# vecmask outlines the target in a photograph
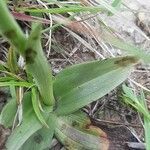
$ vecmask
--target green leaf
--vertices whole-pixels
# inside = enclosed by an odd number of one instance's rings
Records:
[[[48,119],[47,123],[49,127],[50,128],[46,128],[44,127],[36,132],[30,137],[29,138],[23,145],[19,150],[42,150],[51,146],[52,139],[54,134],[54,130],[56,126],[55,120],[56,120],[54,115],[52,114],[51,114]]]
[[[122,0],[114,0],[112,4],[112,7],[115,7],[116,9],[120,8],[120,6],[122,2]]]
[[[20,8],[16,8],[18,11],[21,10],[25,12],[44,13],[59,14],[57,13],[61,14],[69,12],[82,12],[89,11],[94,13],[97,12],[103,11],[105,10],[106,12],[106,9],[101,7],[101,6],[96,7],[90,6],[90,7],[74,6],[70,6],[72,7],[67,8],[69,7],[54,8],[48,9],[34,9],[22,8],[24,7]]]
[[[4,128],[9,128],[13,126],[13,121],[14,123],[15,116],[17,112],[17,103],[16,99],[17,99],[16,95],[15,86],[11,85],[10,84],[9,90],[10,88],[11,99],[8,100],[7,103],[2,110],[1,114],[0,115],[0,124],[4,125],[6,127]]]
[[[53,106],[55,101],[54,102],[53,92],[52,79],[52,75],[50,67],[47,61],[41,46],[40,37],[41,26],[37,25],[36,24],[33,28],[31,33],[28,39],[26,50],[25,58],[26,62],[27,72],[31,74],[32,75],[37,86],[39,90],[43,101],[45,105]]]
[[[14,80],[14,78],[12,77],[0,77],[0,82],[8,82]]]
[[[137,62],[136,58],[131,56],[127,56],[125,57],[121,57],[100,61],[95,61],[87,63],[76,65],[73,66],[66,69],[65,69],[56,76],[56,80],[54,82],[54,95],[57,101],[57,106],[56,113],[59,115],[67,114],[75,111],[96,100],[100,98],[108,93],[124,81],[128,76],[131,70],[133,64]]]
[[[150,131],[150,119],[146,119],[148,118],[144,116],[144,126],[145,136],[146,150],[150,150],[150,133],[149,135]]]
[[[7,7],[7,5],[5,1],[3,0],[1,1],[0,2],[0,15],[1,13],[0,18],[1,22],[0,23],[0,34],[4,34],[2,35],[5,36],[8,40],[16,49],[18,51],[22,54],[24,54],[24,50],[26,45],[26,38],[25,34],[24,34],[19,26],[9,11]]]
[[[104,132],[99,128],[91,125],[91,122],[89,122],[89,118],[87,116],[79,115],[81,113],[76,113],[68,116],[60,117],[57,120],[57,127],[55,130],[55,134],[56,136],[59,140],[65,147],[66,149],[73,150],[75,149],[80,150],[107,150],[109,146],[109,141],[108,141],[106,133]],[[84,120],[84,124],[82,120],[82,118]],[[78,120],[75,119],[78,118]]]
[[[145,96],[143,90],[141,92],[139,97],[138,97],[133,93],[132,89],[131,89],[125,85],[123,85],[123,91],[124,93],[122,97],[124,101],[128,104],[129,104],[133,107],[140,113],[144,116],[144,126],[145,138],[146,146],[146,150],[150,150],[150,133],[149,135],[150,131],[150,114],[147,107]]]
[[[150,150],[150,133],[149,135],[150,131],[150,118],[148,118],[148,117],[144,115],[144,130],[145,136],[146,150]],[[140,97],[141,100],[144,108],[146,109],[144,110],[148,113],[146,114],[149,114],[150,117],[150,115],[147,105],[145,97],[143,90],[141,90]]]
[[[24,102],[23,107],[24,105],[23,110],[23,120],[22,124],[18,127],[16,127],[9,137],[7,141],[6,146],[7,150],[11,150],[13,149],[18,150],[25,142],[31,135],[41,128],[42,128],[42,126],[38,119],[36,117],[34,111],[32,107],[31,100],[31,93],[27,93],[24,95],[23,102]]]
[[[38,104],[39,100],[39,94],[37,90],[35,90],[37,89],[33,87],[32,90],[32,102],[33,108],[37,117],[42,124],[46,127],[49,128],[49,127],[46,122],[44,118],[41,113],[41,111],[39,107],[39,102]]]
[[[5,64],[0,63],[0,71],[6,71],[6,69],[4,65]]]
[[[15,115],[17,111],[17,104],[15,98],[11,98],[13,99],[10,99],[4,107],[1,113],[0,118],[0,124],[4,125],[7,129],[8,128],[12,126],[15,116]]]
[[[145,106],[143,102],[143,98],[140,97],[139,99],[133,92],[132,89],[128,87],[125,85],[123,85],[123,91],[124,93],[122,97],[125,103],[129,104],[133,107],[140,113],[142,114],[149,119],[150,119],[150,114],[149,113],[145,108]]]

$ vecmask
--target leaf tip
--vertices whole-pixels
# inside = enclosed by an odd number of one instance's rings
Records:
[[[121,57],[113,63],[117,65],[120,67],[127,67],[127,66],[132,64],[136,64],[139,60],[136,56],[124,56],[126,57]]]

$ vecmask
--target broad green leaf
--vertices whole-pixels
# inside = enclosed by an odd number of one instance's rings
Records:
[[[98,3],[100,4],[97,6],[86,6],[82,7],[84,6],[73,5],[75,6],[71,5],[73,6],[68,5],[67,7],[56,8],[46,9],[35,9],[22,7],[20,8],[16,8],[16,10],[21,11],[28,12],[43,13],[49,13],[54,14],[72,12],[84,12],[88,11],[92,13],[101,12],[108,12],[108,11],[112,13],[113,14],[117,12],[113,7],[103,0],[104,1],[99,1]]]
[[[14,80],[24,81],[24,79],[23,79],[17,75],[7,71],[2,71],[0,72],[4,73],[9,76],[14,78]]]
[[[46,122],[44,118],[41,113],[41,111],[39,107],[39,102],[38,104],[39,100],[39,94],[35,87],[33,87],[32,90],[32,102],[33,108],[37,117],[42,124],[46,127],[49,128],[49,127]]]
[[[39,25],[35,25],[33,28],[31,33],[28,39],[26,50],[25,58],[26,62],[27,72],[28,72],[32,75],[37,86],[40,92],[42,99],[44,103],[45,104],[51,106],[54,104],[53,90],[52,83],[52,75],[50,67],[47,61],[41,46],[40,38],[40,34],[41,28]]]
[[[8,128],[12,126],[15,116],[15,115],[17,111],[17,104],[15,99],[13,98],[11,99],[10,99],[4,107],[1,113],[0,118],[0,124],[4,125],[7,129]]]
[[[91,125],[91,122],[89,122],[89,118],[86,117],[88,116],[83,116],[80,118],[81,115],[78,116],[79,112],[78,114],[69,115],[69,118],[68,116],[60,117],[57,120],[57,127],[55,130],[55,134],[56,136],[65,147],[66,149],[73,150],[77,149],[78,150],[107,150],[109,146],[109,141],[108,141],[106,133],[104,132],[99,128]],[[82,119],[88,121],[83,122]],[[75,119],[78,118],[78,120]]]
[[[46,128],[44,127],[36,132],[30,137],[29,138],[23,145],[19,150],[44,150],[44,149],[49,147],[51,146],[51,142],[54,134],[54,130],[56,126],[55,120],[56,120],[55,116],[52,114],[51,114],[48,119],[47,123],[49,127],[50,128]]]
[[[54,95],[57,101],[57,106],[56,113],[59,115],[67,114],[75,111],[96,100],[100,98],[108,93],[124,81],[128,76],[129,75],[132,68],[133,64],[137,62],[136,58],[131,56],[127,56],[125,57],[121,57],[100,61],[95,61],[77,65],[75,65],[66,69],[65,69],[58,74],[54,82]]]
[[[17,126],[9,137],[7,141],[6,146],[7,150],[14,150],[12,149],[18,150],[25,142],[29,137],[42,127],[41,123],[39,121],[36,117],[36,116],[32,107],[31,98],[31,93],[26,93],[23,100],[24,103],[23,104],[24,108],[23,106],[23,120],[22,124],[18,127]]]

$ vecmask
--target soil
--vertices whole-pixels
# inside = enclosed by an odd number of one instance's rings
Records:
[[[125,150],[132,149],[127,146],[127,142],[143,142],[143,130],[141,122],[139,117],[137,113],[132,109],[124,104],[118,96],[118,88],[104,97],[99,101],[95,102],[88,106],[83,109],[90,117],[93,123],[98,126],[106,132],[110,141],[110,150]],[[142,47],[148,51],[150,47],[150,42],[139,32],[144,32],[145,35],[150,38],[150,17],[147,12],[150,10],[150,5],[149,0],[139,0],[135,1],[131,0],[126,0],[123,2],[127,5],[122,7],[119,15],[122,15],[129,20],[126,23],[124,18],[116,16],[115,15],[111,17],[102,16],[103,20],[118,32],[123,38],[136,44],[137,45]],[[48,59],[52,66],[53,74],[55,75],[61,70],[67,66],[73,64],[91,60],[100,59],[97,55],[84,46],[76,39],[69,34],[65,29],[59,28],[54,33],[52,36],[52,46],[51,53]],[[144,68],[146,67],[142,65],[138,65],[135,70],[130,77],[142,85],[149,89],[150,89],[150,67]],[[0,150],[5,149],[5,142],[7,138],[10,133],[10,129],[6,129],[0,125]],[[8,93],[4,89],[0,91],[0,111],[6,102],[8,97]],[[6,55],[5,49],[6,45],[2,42],[0,49],[0,60],[4,60]],[[89,38],[84,39],[98,50],[101,49],[99,45],[94,42]],[[62,145],[56,141],[52,149],[53,150],[58,150],[62,149]],[[138,86],[133,84],[133,87],[138,90]],[[47,49],[47,47],[44,48]]]
[[[5,129],[4,126],[0,125],[0,150],[5,150],[5,143],[7,139],[10,134],[10,130],[9,129]]]

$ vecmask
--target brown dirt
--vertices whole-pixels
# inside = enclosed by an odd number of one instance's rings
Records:
[[[5,129],[4,126],[0,125],[0,150],[5,150],[5,143],[10,133],[10,130],[9,129]]]
[[[117,95],[117,91],[113,91],[101,99],[99,102],[95,102],[88,106],[84,109],[89,115],[92,119],[93,123],[101,128],[107,133],[110,140],[111,141],[110,150],[126,150],[130,149],[126,147],[126,142],[133,142],[138,140],[132,133],[129,129],[133,129],[137,133],[137,137],[142,140],[143,138],[143,130],[141,127],[141,123],[138,114],[132,109],[121,102]],[[53,32],[52,39],[53,39],[51,53],[48,59],[52,66],[53,74],[57,74],[63,68],[72,64],[79,63],[86,61],[93,60],[97,59],[97,55],[86,48],[78,41],[70,35],[63,28],[59,28]],[[138,73],[136,72],[132,74],[132,78],[139,83],[140,83],[150,89],[150,74],[148,74],[143,66],[137,66]],[[0,125],[0,150],[4,148],[5,142],[10,132],[9,129],[5,129],[4,127]],[[136,20],[132,19],[135,21],[142,31],[143,30],[149,37],[149,30],[145,28],[148,26],[145,22],[141,22],[141,20]],[[7,95],[5,92],[0,92],[0,113],[2,106],[6,103]],[[6,43],[4,42],[0,50],[0,60],[3,60],[5,54],[3,50],[4,47],[7,47]],[[91,40],[84,37],[87,42],[93,42],[92,45],[95,49],[99,50],[101,49],[96,42]],[[62,147],[62,145],[58,143],[52,150],[60,150]],[[131,34],[130,31],[124,31],[121,29],[121,34]],[[142,37],[138,38],[138,43],[144,43],[140,41],[143,41]],[[136,40],[135,37],[137,35],[131,36],[133,41]],[[46,52],[47,50],[48,46],[44,46]],[[144,73],[139,71],[144,71]],[[76,51],[73,53],[71,52]]]

